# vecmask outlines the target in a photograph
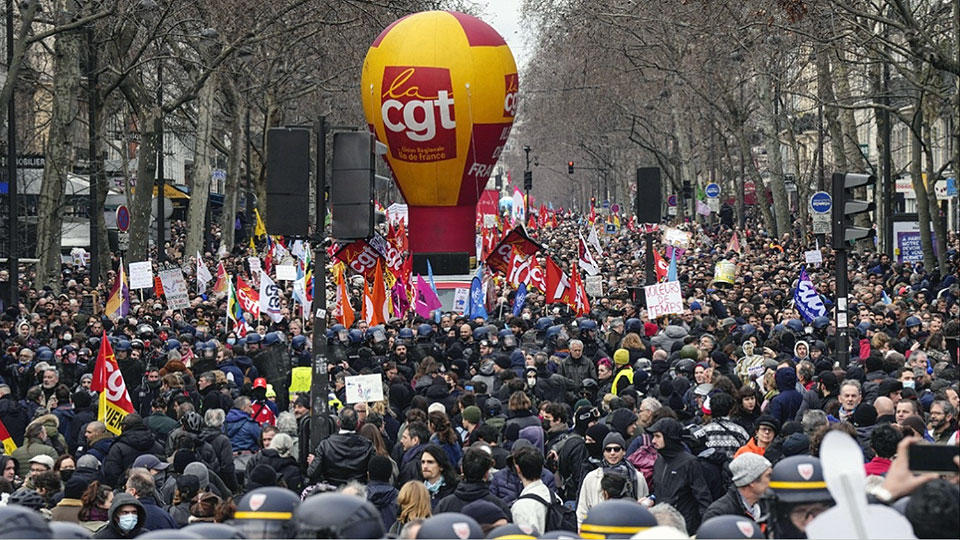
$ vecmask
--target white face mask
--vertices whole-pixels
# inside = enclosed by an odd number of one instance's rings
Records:
[[[533,387],[536,385],[537,379],[535,378],[528,378],[527,381],[527,383],[529,387]]]
[[[66,342],[68,342],[72,340],[72,334],[66,333],[64,334],[63,335],[63,340]]]
[[[118,520],[118,525],[120,529],[127,532],[131,531],[136,527],[138,520],[138,516],[134,514],[126,514],[120,516]]]
[[[902,382],[903,388],[915,388],[915,380],[908,380]]]

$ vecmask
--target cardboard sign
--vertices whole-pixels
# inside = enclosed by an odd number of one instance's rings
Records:
[[[297,278],[297,273],[295,265],[279,265],[275,267],[276,277],[278,281],[284,280],[285,281],[295,281]]]
[[[603,276],[599,275],[587,276],[584,279],[584,284],[586,292],[590,297],[599,297],[603,295]]]
[[[251,276],[255,277],[258,276],[261,271],[261,261],[259,257],[248,257],[248,263],[250,270]]]
[[[295,401],[297,393],[309,393],[311,388],[312,378],[312,367],[296,367],[291,370],[291,381],[289,391],[290,401]]]
[[[660,283],[644,287],[648,314],[651,320],[663,315],[682,313],[684,308],[681,287],[678,281],[669,281],[671,282]]]
[[[663,242],[667,245],[669,245],[686,250],[690,247],[692,237],[692,233],[675,228],[665,228],[663,236]]]
[[[129,287],[131,290],[146,289],[154,286],[154,279],[152,265],[151,261],[144,261],[140,262],[131,262],[129,265]]]
[[[736,272],[736,265],[730,261],[723,260],[716,262],[715,269],[714,282],[725,283],[733,286]]]
[[[470,288],[456,288],[454,294],[453,311],[462,315],[466,310],[468,305]]]
[[[178,267],[173,269],[165,270],[159,272],[159,276],[162,283],[164,294],[166,298],[168,308],[176,310],[189,307],[189,298],[187,285],[182,272]]]
[[[346,392],[346,403],[350,404],[380,401],[384,400],[383,393],[383,386],[380,374],[365,375],[349,376],[345,378]]]
[[[807,264],[813,264],[818,265],[822,264],[822,253],[818,250],[805,251],[805,260]]]

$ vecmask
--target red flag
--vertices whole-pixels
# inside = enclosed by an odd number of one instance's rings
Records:
[[[741,254],[741,250],[737,232],[734,232],[729,243],[727,247],[727,251],[734,251]]]
[[[575,264],[572,264],[571,280],[569,299],[569,304],[577,316],[582,316],[590,312],[590,305],[581,276]]]
[[[505,275],[508,273],[512,252],[516,250],[523,255],[530,255],[542,250],[541,246],[526,236],[522,228],[517,228],[509,231],[491,253],[486,257],[485,261],[491,270]]]
[[[2,421],[0,421],[0,441],[6,454],[9,455],[13,453],[13,451],[17,449],[17,445],[5,427]]]
[[[236,290],[237,300],[243,310],[253,315],[254,320],[258,319],[260,314],[260,308],[259,293],[243,281],[241,277],[237,276],[237,285]]]
[[[217,268],[216,280],[213,287],[212,292],[216,294],[227,292],[229,277],[226,272],[225,267],[222,261],[219,261]]]
[[[661,257],[658,251],[654,250],[655,271],[656,273],[658,283],[663,280],[667,277],[669,270],[669,265],[666,260]]]
[[[569,279],[566,274],[562,272],[558,265],[548,256],[546,259],[546,303],[568,303],[569,299]]]
[[[102,335],[91,386],[91,390],[99,392],[98,420],[104,423],[108,430],[118,436],[121,432],[121,422],[127,414],[134,412],[134,408],[131,401],[111,345],[104,331]]]

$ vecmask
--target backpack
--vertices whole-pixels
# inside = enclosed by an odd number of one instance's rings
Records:
[[[652,485],[653,472],[655,464],[659,456],[657,450],[653,447],[648,434],[643,434],[643,443],[631,454],[626,459],[642,474],[648,485]]]
[[[560,530],[574,532],[578,532],[578,523],[576,513],[573,509],[567,506],[555,495],[551,492],[551,502],[549,503],[539,496],[532,493],[528,493],[520,496],[517,500],[526,499],[534,500],[546,507],[545,528],[541,533]]]

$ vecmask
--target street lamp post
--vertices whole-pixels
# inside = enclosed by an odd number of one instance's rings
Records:
[[[165,233],[164,229],[165,211],[164,204],[165,190],[165,174],[164,167],[165,157],[164,153],[163,98],[163,60],[161,51],[161,57],[158,61],[157,72],[157,93],[156,97],[159,115],[157,133],[157,185],[157,259],[159,263],[165,262],[164,239]]]
[[[90,254],[90,283],[95,289],[99,285],[100,271],[99,219],[98,212],[102,213],[102,208],[98,206],[99,194],[99,162],[97,150],[98,83],[97,60],[95,42],[95,29],[93,23],[89,23],[86,29],[87,48],[88,88],[88,151],[89,201],[88,212],[89,216]]]
[[[7,114],[7,168],[8,190],[8,269],[10,284],[10,305],[19,306],[19,270],[18,251],[19,247],[18,214],[17,200],[18,194],[16,133],[15,117],[16,113],[15,96],[15,89],[8,103]],[[13,0],[6,0],[6,42],[8,75],[12,70],[14,51]]]
[[[531,162],[530,157],[531,147],[526,144],[523,148],[525,155],[524,188],[525,193],[524,210],[524,219],[527,219],[529,211],[529,192],[532,186],[532,172],[530,169],[530,164]]]

